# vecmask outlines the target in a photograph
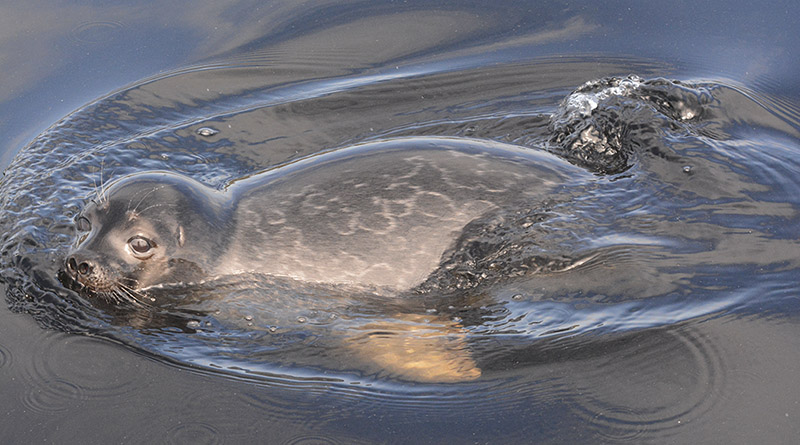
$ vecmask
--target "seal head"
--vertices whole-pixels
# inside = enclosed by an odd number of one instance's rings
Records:
[[[65,274],[78,289],[90,295],[98,295],[113,301],[136,301],[141,299],[140,290],[157,284],[193,282],[206,277],[211,263],[225,247],[225,204],[222,194],[186,177],[166,172],[154,172],[126,177],[112,184],[98,197],[90,202],[76,218],[76,228],[79,232],[76,246],[68,253],[64,266]]]

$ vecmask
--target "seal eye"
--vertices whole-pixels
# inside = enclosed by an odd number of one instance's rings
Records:
[[[91,224],[89,220],[85,217],[81,216],[76,219],[76,227],[78,231],[83,232],[87,232],[91,230]]]
[[[128,242],[129,247],[136,256],[142,256],[147,254],[154,246],[152,242],[146,238],[139,236],[133,236]]]

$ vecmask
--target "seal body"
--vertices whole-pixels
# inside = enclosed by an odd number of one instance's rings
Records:
[[[77,243],[66,257],[64,274],[84,292],[101,296],[107,301],[149,306],[150,287],[165,284],[195,282],[229,274],[258,273],[315,283],[367,287],[393,297],[420,284],[440,265],[470,222],[497,208],[520,205],[528,207],[548,197],[556,187],[566,184],[576,168],[545,153],[492,142],[441,138],[407,138],[358,145],[309,157],[234,181],[219,191],[182,175],[168,172],[150,172],[131,175],[113,182],[76,217]],[[465,330],[450,317],[402,312],[387,307],[388,314],[357,327],[340,339],[351,359],[403,379],[431,382],[475,380],[482,374],[468,350]]]
[[[215,190],[186,177],[165,171],[134,174],[113,183],[78,216],[79,241],[67,258],[65,267],[71,277],[91,291],[104,292],[121,285],[133,290],[164,283],[189,282],[220,275],[251,272],[290,277],[304,281],[358,285],[397,290],[409,289],[423,281],[440,264],[443,254],[470,221],[496,207],[543,198],[566,179],[571,167],[544,153],[491,142],[441,138],[407,138],[358,145],[310,157],[235,181],[222,190]]]

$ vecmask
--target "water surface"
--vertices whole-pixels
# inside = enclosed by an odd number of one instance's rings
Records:
[[[155,45],[142,34],[140,15],[100,5],[91,11],[105,20],[76,19],[68,54],[96,47],[90,66],[101,67],[109,84],[95,84],[91,72],[70,67],[58,87],[40,79],[49,75],[41,67],[24,94],[39,98],[55,88],[73,103],[48,117],[54,124],[34,139],[35,123],[15,133],[29,143],[17,153],[2,179],[3,269],[9,312],[4,311],[0,357],[9,403],[3,437],[116,440],[206,438],[209,442],[271,436],[276,442],[473,441],[662,441],[763,437],[779,442],[796,434],[797,320],[798,101],[788,66],[797,65],[785,6],[759,9],[755,14],[725,5],[715,12],[619,5],[596,11],[554,4],[531,7],[511,2],[504,8],[444,3],[435,8],[413,4],[330,5],[304,9],[274,3],[258,12],[242,4],[224,11],[199,6],[169,31],[154,32],[166,43]],[[574,175],[548,201],[503,208],[471,224],[447,264],[459,266],[436,272],[402,308],[406,313],[455,320],[466,329],[467,348],[484,372],[479,381],[450,384],[420,384],[351,362],[341,353],[340,334],[392,317],[382,298],[262,278],[211,283],[202,292],[228,294],[227,303],[179,301],[143,315],[101,306],[62,287],[55,275],[74,236],[71,220],[100,183],[134,172],[156,169],[177,171],[219,188],[238,178],[318,153],[372,141],[423,138],[481,141],[532,150],[546,163],[569,166]],[[2,114],[24,116],[35,101],[5,100]],[[126,61],[109,63],[104,53]],[[35,421],[47,426],[30,433]],[[479,261],[489,255],[498,266]]]

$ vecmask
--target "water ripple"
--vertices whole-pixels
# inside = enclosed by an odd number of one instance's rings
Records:
[[[347,443],[351,443],[339,441],[333,438],[311,435],[301,435],[293,438],[283,443],[286,445],[337,445]]]
[[[126,360],[135,361],[136,357],[130,355],[119,347],[101,340],[79,336],[68,336],[58,333],[48,333],[37,338],[31,345],[30,353],[33,360],[25,370],[23,376],[31,389],[23,402],[33,409],[44,411],[56,411],[66,409],[81,400],[121,398],[133,392],[145,384],[146,376],[135,373],[120,373],[119,368],[126,369]],[[109,379],[107,375],[115,375],[119,378]]]
[[[12,355],[9,349],[0,342],[0,369],[5,368],[11,367],[12,363]]]
[[[726,383],[725,366],[713,340],[706,337],[697,330],[688,326],[665,331],[651,337],[637,336],[615,347],[614,353],[579,364],[573,377],[578,395],[572,409],[597,430],[598,434],[608,440],[634,441],[646,432],[649,437],[665,437],[686,422],[698,422],[717,403]]]
[[[95,44],[104,43],[111,39],[120,31],[124,29],[124,24],[116,21],[97,21],[84,23],[73,29],[70,34],[71,38],[80,43],[89,44]]]
[[[187,443],[200,444],[206,444],[211,445],[224,443],[223,437],[221,437],[220,432],[212,426],[205,423],[195,422],[182,423],[171,428],[166,432],[166,437],[162,438],[166,443],[173,444],[183,444]]]
[[[76,402],[86,400],[85,390],[71,382],[61,379],[54,379],[50,380],[40,380],[33,382],[27,386],[27,390],[21,401],[24,406],[36,412],[56,412],[69,410],[73,408]]]

